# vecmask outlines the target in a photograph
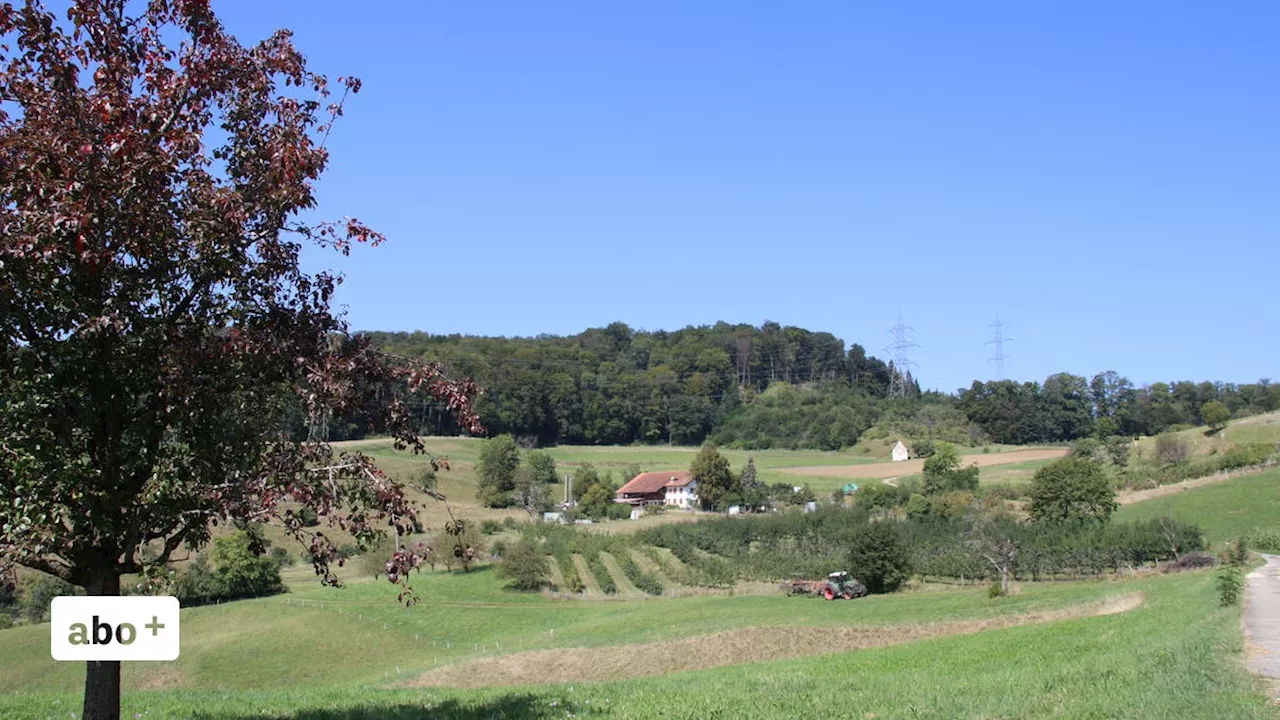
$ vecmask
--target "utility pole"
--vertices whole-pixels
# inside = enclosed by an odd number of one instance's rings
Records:
[[[890,353],[894,367],[890,374],[889,397],[906,397],[905,379],[911,367],[919,367],[908,357],[908,351],[921,346],[911,341],[909,335],[916,332],[913,328],[904,324],[901,311],[899,311],[896,324],[890,330],[893,341],[885,350]]]
[[[995,322],[989,324],[989,328],[993,330],[994,334],[993,339],[989,340],[986,344],[995,346],[995,355],[988,359],[996,363],[997,380],[1005,380],[1005,367],[1004,362],[1009,356],[1004,353],[1003,347],[1004,343],[1014,339],[1004,336],[1004,327],[1009,324],[1006,322],[1002,322],[997,313],[997,318]]]

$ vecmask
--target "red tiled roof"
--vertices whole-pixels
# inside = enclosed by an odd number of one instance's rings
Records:
[[[626,494],[650,494],[659,492],[669,485],[677,486],[686,484],[693,479],[692,474],[684,470],[641,473],[622,486],[616,493],[620,496]]]

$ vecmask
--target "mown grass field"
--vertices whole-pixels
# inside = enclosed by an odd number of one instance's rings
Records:
[[[1280,469],[1243,475],[1121,507],[1114,517],[1118,520],[1140,520],[1171,515],[1178,519],[1197,523],[1205,533],[1207,541],[1217,543],[1239,537],[1257,528],[1280,527]]]
[[[288,596],[183,610],[183,656],[175,663],[137,663],[126,666],[124,716],[213,718],[548,717],[804,717],[836,714],[841,717],[1115,717],[1278,718],[1242,665],[1238,610],[1218,608],[1211,575],[1202,573],[1105,582],[1025,585],[1018,595],[992,601],[979,589],[954,589],[867,598],[850,603],[775,596],[682,598],[642,601],[572,602],[506,592],[486,573],[422,576],[423,604],[410,609],[396,607],[390,586],[358,582],[341,591],[302,586]],[[531,649],[593,647],[702,636],[719,630],[755,626],[885,626],[1009,615],[1058,608],[1134,591],[1144,594],[1145,604],[1128,612],[927,640],[886,648],[722,667],[644,679],[474,690],[404,689],[397,686],[436,666]],[[47,624],[0,632],[0,716],[8,718],[66,718],[76,713],[82,665],[49,660]]]

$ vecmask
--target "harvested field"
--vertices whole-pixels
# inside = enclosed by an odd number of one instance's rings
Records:
[[[913,459],[900,462],[890,462],[854,465],[817,466],[782,468],[779,472],[796,475],[846,479],[881,479],[923,473],[923,459]],[[1047,449],[1023,450],[991,454],[977,454],[961,456],[962,465],[967,466],[975,464],[981,467],[1053,459],[1064,456],[1068,452],[1067,448],[1045,448]]]
[[[1143,593],[1127,593],[1095,602],[1057,610],[975,620],[895,626],[854,626],[839,628],[773,626],[748,628],[670,641],[596,648],[575,648],[526,652],[473,661],[437,668],[405,684],[410,687],[448,687],[467,688],[619,680],[795,657],[886,647],[939,637],[962,635],[1018,626],[1121,613],[1140,607],[1144,600]]]

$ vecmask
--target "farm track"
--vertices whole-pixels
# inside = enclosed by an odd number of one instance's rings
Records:
[[[778,468],[779,472],[796,475],[846,479],[883,479],[922,473],[924,461],[920,458],[898,462],[890,462],[856,465],[811,466],[784,468]],[[1024,450],[991,454],[966,455],[961,458],[962,465],[967,466],[975,464],[982,467],[1052,459],[1064,456],[1069,452],[1066,448],[1046,448],[1048,449]]]
[[[1099,601],[1056,610],[984,619],[913,625],[883,626],[851,626],[842,628],[769,626],[739,629],[708,635],[661,642],[594,648],[573,648],[524,652],[470,661],[434,669],[405,684],[410,687],[443,687],[468,688],[617,680],[797,657],[887,647],[934,638],[977,633],[1019,626],[1122,613],[1142,606],[1144,599],[1142,592],[1118,595]]]

